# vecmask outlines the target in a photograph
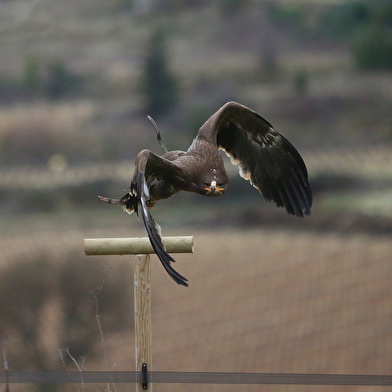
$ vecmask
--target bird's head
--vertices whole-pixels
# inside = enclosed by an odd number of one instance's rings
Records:
[[[203,177],[201,183],[199,187],[203,195],[210,196],[218,196],[222,194],[226,191],[228,181],[226,173],[222,174],[216,171],[213,171],[207,175]]]

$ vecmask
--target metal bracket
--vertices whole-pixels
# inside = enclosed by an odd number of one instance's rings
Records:
[[[147,390],[148,386],[147,369],[147,363],[143,363],[142,366],[142,388],[143,390]]]

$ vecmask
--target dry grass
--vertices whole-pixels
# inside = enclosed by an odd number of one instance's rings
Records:
[[[188,262],[179,268],[191,281],[191,289],[181,291],[164,282],[164,277],[160,272],[153,293],[153,315],[154,369],[170,370],[282,372],[335,373],[367,373],[381,374],[390,372],[392,337],[390,326],[392,316],[389,301],[392,291],[390,284],[392,269],[390,263],[391,242],[359,237],[340,238],[333,236],[305,235],[289,233],[254,232],[250,233],[222,233],[217,236],[197,236],[195,258],[183,257]],[[273,390],[287,390],[287,387],[274,387]],[[231,390],[216,386],[213,390]],[[159,390],[174,390],[170,386]],[[244,390],[258,390],[254,386]],[[203,390],[195,387],[186,390]]]
[[[282,231],[271,232],[265,231],[238,232],[224,231],[215,233],[196,233],[195,255],[177,256],[176,268],[191,281],[188,289],[175,285],[164,272],[156,257],[152,255],[153,339],[153,369],[173,371],[224,371],[271,372],[389,374],[392,366],[391,352],[392,344],[392,310],[390,306],[392,269],[390,258],[392,247],[390,240],[364,236],[345,236],[294,233]],[[110,368],[115,362],[117,370],[133,370],[134,356],[132,337],[123,335],[105,335]],[[191,391],[235,391],[231,386],[158,385],[153,388],[160,391]],[[47,239],[46,248],[51,252],[64,246],[81,248],[81,233],[69,237],[65,234],[56,244]],[[316,387],[321,391],[373,391],[371,387]],[[313,387],[266,386],[262,390],[285,391],[289,390],[314,391]],[[88,370],[100,369],[103,364],[89,361]],[[102,263],[116,269],[116,257]],[[261,390],[256,385],[240,388],[246,391]],[[388,390],[379,387],[377,391]]]
[[[191,288],[181,292],[165,284],[160,273],[154,292],[154,340],[156,344],[155,368],[186,369],[200,370],[312,372],[348,372],[379,373],[388,372],[391,365],[388,353],[392,342],[387,321],[392,315],[388,307],[391,290],[389,283],[392,271],[389,261],[391,246],[390,241],[363,237],[341,238],[333,236],[307,235],[282,232],[254,232],[241,234],[229,232],[214,236],[206,234],[196,237],[196,255],[184,257],[178,268],[191,280]]]
[[[93,117],[97,114],[98,108],[94,106],[92,102],[80,100],[75,103],[71,102],[51,103],[45,102],[22,104],[18,104],[5,108],[0,109],[0,135],[9,132],[15,132],[26,129],[49,129],[60,134],[67,133],[72,133],[81,128],[92,121]]]

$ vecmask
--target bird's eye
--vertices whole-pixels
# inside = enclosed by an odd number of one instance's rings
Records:
[[[225,185],[222,183],[218,183],[217,185],[218,187],[222,187]]]

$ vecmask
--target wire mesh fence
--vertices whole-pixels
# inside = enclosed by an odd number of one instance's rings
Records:
[[[147,382],[158,384],[241,384],[245,385],[250,384],[260,385],[267,384],[294,385],[322,385],[345,386],[392,386],[392,375],[337,374],[301,374],[279,373],[245,373],[223,372],[175,372],[153,371],[148,373]],[[58,372],[46,373],[40,372],[0,373],[0,383],[16,384],[41,383],[53,384],[70,383],[88,384],[93,383],[142,383],[142,376],[141,372],[131,371],[107,372],[103,371],[99,372],[87,371],[83,372]]]
[[[182,388],[168,383],[242,383],[252,390],[252,385],[274,385],[274,391],[284,390],[284,385],[323,385],[332,387],[350,385],[350,391],[370,391],[375,385],[382,391],[391,385],[392,311],[390,306],[392,269],[391,261],[392,243],[387,230],[376,235],[366,230],[360,233],[353,229],[358,225],[364,227],[361,215],[364,211],[387,220],[392,210],[390,204],[391,154],[387,146],[342,152],[325,152],[305,151],[304,156],[316,188],[313,215],[294,227],[284,226],[272,229],[267,225],[247,227],[245,222],[228,221],[227,227],[211,228],[182,224],[171,207],[161,223],[165,234],[195,234],[195,255],[178,257],[178,269],[190,279],[189,290],[178,292],[152,256],[153,290],[153,368],[149,375],[151,383],[161,383],[160,390],[176,391]],[[132,284],[132,257],[103,257],[96,261],[86,261],[82,253],[82,239],[88,237],[144,235],[136,220],[114,210],[112,220],[95,208],[92,215],[75,207],[75,212],[68,208],[65,213],[25,215],[21,222],[10,222],[0,239],[0,280],[1,308],[0,339],[6,339],[10,372],[0,374],[1,382],[20,383],[71,382],[88,384],[96,382],[128,383],[137,381],[139,374],[128,370],[134,368],[131,294],[127,290]],[[66,169],[62,172],[19,169],[0,177],[2,187],[23,192],[31,187],[43,192],[51,187],[55,189],[112,178],[127,184],[130,168],[129,161],[101,166],[89,165]],[[84,372],[62,372],[64,364],[57,351],[67,346]],[[325,173],[346,179],[333,187],[318,192],[316,181]],[[330,210],[334,212],[332,225],[324,230],[319,223],[314,231],[306,227]],[[95,298],[90,294],[102,281],[102,270],[105,277],[97,314]],[[333,229],[344,219],[354,220],[344,233]],[[209,223],[224,220],[216,208],[209,216]],[[98,315],[102,323],[106,355],[96,321]],[[250,218],[255,219],[257,211],[249,204]],[[75,364],[66,359],[65,364],[69,370],[75,370]],[[225,216],[231,213],[232,204],[227,203]],[[351,178],[360,179],[352,184],[344,183]],[[355,212],[347,217],[347,210]]]

